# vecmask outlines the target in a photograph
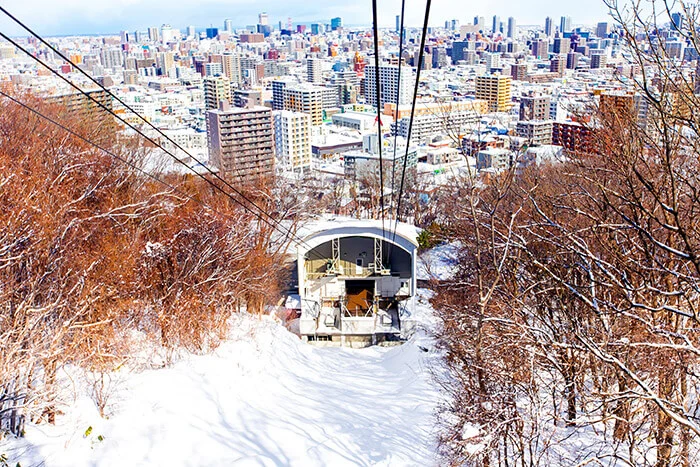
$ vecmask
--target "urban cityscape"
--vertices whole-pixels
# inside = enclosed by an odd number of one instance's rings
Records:
[[[261,3],[254,22],[233,14],[202,25],[188,19],[98,34],[110,18],[99,19],[90,34],[41,34],[32,20],[1,7],[0,39],[0,466],[136,465],[627,466],[700,466],[700,145],[699,6],[663,1],[602,1],[605,13],[595,21],[546,8],[536,24],[504,8],[485,17],[457,4],[448,18],[401,3],[389,27],[378,23],[376,0],[362,25],[345,9],[314,22],[270,13]]]
[[[45,68],[46,64],[91,93],[130,123],[141,123],[141,116],[164,133],[150,132],[162,145],[175,144],[233,181],[251,180],[276,173],[288,177],[352,177],[361,165],[377,163],[377,106],[390,148],[385,155],[408,157],[407,165],[439,184],[466,170],[498,170],[513,164],[519,151],[527,145],[527,155],[518,161],[555,158],[564,150],[577,150],[594,144],[584,120],[591,105],[612,106],[635,105],[643,115],[644,104],[630,87],[637,69],[621,52],[620,32],[609,22],[578,26],[571,17],[543,18],[542,25],[520,27],[516,18],[476,17],[472,21],[448,20],[440,27],[428,27],[414,117],[410,115],[420,46],[420,29],[406,29],[399,53],[399,15],[394,29],[380,31],[379,72],[380,102],[377,98],[371,30],[344,27],[342,17],[330,18],[328,23],[294,24],[291,18],[271,18],[261,11],[257,24],[235,31],[232,19],[224,19],[219,27],[177,29],[166,24],[141,31],[121,31],[119,36],[60,37],[50,40],[71,62],[62,58],[32,37],[17,39],[27,52],[44,62],[40,64],[7,42],[0,49],[3,82],[52,99],[86,100],[86,106],[95,104]],[[664,31],[666,49],[673,58],[689,63],[697,60],[697,51],[674,32],[683,24],[678,13]],[[130,107],[106,98],[106,93],[75,70],[78,66]],[[234,137],[236,132],[257,135],[248,141]]]

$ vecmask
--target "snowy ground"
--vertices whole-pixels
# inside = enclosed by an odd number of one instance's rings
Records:
[[[422,280],[429,280],[433,279],[440,280],[445,280],[450,278],[454,275],[458,268],[457,257],[458,251],[460,247],[460,243],[446,243],[420,253],[418,257],[417,266],[417,279]]]
[[[432,371],[441,371],[440,357],[433,347],[433,341],[420,330],[406,345],[389,348],[372,347],[360,350],[341,348],[318,348],[307,345],[272,321],[237,317],[231,338],[210,355],[185,357],[170,367],[134,373],[125,371],[114,378],[120,381],[107,406],[108,420],[100,417],[83,384],[76,382],[74,388],[67,388],[67,405],[55,426],[28,425],[25,439],[0,442],[0,455],[6,454],[10,465],[82,466],[167,465],[251,465],[256,466],[313,465],[435,465],[435,409],[442,397],[432,378]],[[426,327],[435,326],[435,320],[427,303],[428,292],[421,291],[414,317]]]

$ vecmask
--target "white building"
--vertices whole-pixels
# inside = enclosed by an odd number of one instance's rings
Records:
[[[310,116],[306,113],[283,110],[281,111],[273,111],[275,144],[275,149],[277,161],[282,168],[296,172],[302,172],[311,168],[311,125]]]
[[[307,58],[307,82],[314,84],[320,84],[322,81],[322,61],[317,58]]]
[[[396,103],[398,94],[399,100],[399,105],[411,103],[413,83],[413,75],[410,67],[400,67],[396,65],[380,65],[379,70],[379,80],[381,92],[381,101],[379,104],[382,108],[385,103]],[[373,64],[365,67],[365,100],[371,105],[378,107],[376,85],[376,68]],[[399,73],[401,78],[398,84]]]
[[[416,291],[417,232],[413,226],[399,222],[394,236],[392,228],[383,228],[380,220],[334,219],[304,227],[311,232],[303,236],[303,241],[297,249],[297,264],[301,304],[300,333],[305,341],[321,341],[340,345],[359,346],[386,341],[399,340],[416,327],[410,316],[412,298]]]
[[[163,25],[161,29],[161,38],[163,43],[166,44],[172,42],[176,42],[180,40],[181,36],[180,30],[172,28],[170,25]]]
[[[443,135],[458,140],[462,135],[470,133],[476,128],[480,118],[476,112],[465,110],[438,112],[431,114],[427,114],[414,116],[412,128],[410,124],[410,117],[403,117],[396,122],[391,124],[391,129],[392,135],[398,135],[408,139],[409,128],[411,132],[411,142],[414,144],[423,144],[436,135]]]
[[[334,125],[349,128],[363,132],[371,130],[375,127],[377,119],[377,115],[372,113],[348,111],[348,112],[337,113],[332,116],[332,121]]]

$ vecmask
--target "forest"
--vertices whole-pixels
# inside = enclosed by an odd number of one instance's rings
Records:
[[[443,453],[457,465],[615,465],[694,466],[700,462],[699,448],[700,422],[698,358],[700,354],[700,223],[700,198],[697,75],[668,57],[653,21],[640,22],[643,10],[626,10],[610,4],[625,40],[629,61],[643,71],[632,85],[646,112],[644,116],[630,98],[628,104],[594,105],[581,117],[594,136],[593,150],[567,152],[563,160],[534,166],[515,166],[509,171],[466,181],[453,190],[451,215],[435,219],[432,236],[460,245],[455,278],[434,284],[437,293],[434,303],[445,323],[440,338],[451,372],[442,384],[453,397],[443,409]],[[573,449],[569,443],[586,434],[584,445]],[[696,44],[694,30],[683,37]],[[692,25],[698,15],[687,9]]]
[[[146,176],[142,167],[148,148],[132,137],[116,134],[112,125],[94,125],[94,120],[27,94],[21,99],[40,115],[5,99],[0,102],[0,330],[0,428],[20,436],[25,422],[53,422],[57,413],[54,398],[57,369],[69,364],[90,370],[94,376],[95,401],[103,410],[107,388],[103,377],[128,362],[147,340],[161,347],[168,356],[180,349],[202,353],[215,348],[227,331],[227,318],[242,307],[253,313],[261,313],[266,303],[276,300],[286,269],[279,266],[287,243],[266,219],[217,192],[212,185],[191,176],[168,175]],[[249,193],[258,207],[273,201],[259,193]],[[279,210],[268,207],[272,216]]]

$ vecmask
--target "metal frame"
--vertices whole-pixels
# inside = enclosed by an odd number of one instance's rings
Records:
[[[333,238],[331,241],[332,254],[331,263],[331,267],[328,272],[332,274],[342,274],[342,271],[340,271],[340,238]]]
[[[381,273],[383,266],[382,240],[378,238],[374,238],[374,273]]]

